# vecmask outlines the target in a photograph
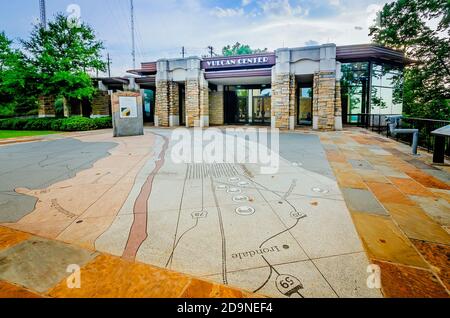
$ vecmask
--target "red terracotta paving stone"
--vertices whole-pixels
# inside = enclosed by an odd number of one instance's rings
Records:
[[[414,170],[416,171],[406,171],[407,174],[412,178],[424,186],[428,188],[433,188],[445,190],[450,190],[450,185],[447,184],[434,177],[427,174],[419,170]]]
[[[0,298],[42,298],[40,295],[36,294],[25,289],[21,287],[2,281],[0,281]]]
[[[449,295],[443,286],[435,276],[429,271],[401,265],[373,260],[374,264],[380,266],[381,272],[381,280],[383,293],[385,297],[392,298],[449,298]]]
[[[422,185],[414,180],[410,179],[391,177],[389,177],[390,181],[402,192],[409,195],[425,196],[430,197],[435,197],[435,195],[430,191]]]
[[[9,248],[28,239],[32,235],[0,226],[0,250]]]
[[[450,291],[450,246],[446,245],[436,244],[418,240],[411,239],[412,242],[428,262],[432,265],[433,269],[445,285]]]
[[[415,203],[398,190],[396,187],[391,184],[382,183],[374,182],[366,182],[366,183],[370,189],[375,195],[382,204],[389,203],[403,204],[406,205],[415,206]]]
[[[182,298],[242,298],[245,296],[241,291],[231,288],[213,283],[196,279],[193,279],[187,287],[180,296]]]

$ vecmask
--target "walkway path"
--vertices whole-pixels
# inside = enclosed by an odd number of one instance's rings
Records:
[[[390,297],[449,297],[450,281],[450,237],[449,233],[450,219],[450,174],[444,170],[449,167],[439,169],[430,165],[430,156],[423,153],[420,157],[409,156],[410,148],[396,142],[361,129],[354,129],[340,133],[321,133],[321,140],[353,218],[356,228],[364,244],[366,251],[372,262],[380,266],[384,296]]]

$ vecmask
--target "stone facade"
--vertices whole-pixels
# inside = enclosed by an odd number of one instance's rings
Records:
[[[110,116],[111,114],[111,99],[107,91],[97,91],[94,95],[91,104],[92,109],[92,113],[91,117],[99,117]]]
[[[213,125],[223,125],[224,123],[224,95],[223,91],[219,91],[215,92],[210,92],[209,97],[209,106],[210,124]]]
[[[160,80],[156,82],[155,110],[155,119],[154,117],[156,127],[160,126],[163,127],[169,127],[169,107],[170,103],[169,90],[169,82]]]
[[[292,74],[290,76],[290,85],[289,106],[289,129],[294,129],[296,124],[297,113],[298,105],[297,91],[298,85],[297,83],[296,76]]]
[[[199,103],[200,117],[200,121],[199,126],[202,127],[208,127],[210,123],[210,119],[209,100],[209,89],[205,82],[203,85],[200,85],[200,98]]]
[[[271,111],[272,123],[272,127],[283,129],[289,129],[290,107],[291,107],[290,98],[291,89],[290,88],[291,78],[289,74],[277,74],[272,77],[272,104]]]
[[[178,126],[180,121],[179,118],[179,111],[180,99],[179,92],[180,88],[178,83],[171,81],[172,82],[168,82],[169,93],[168,117],[169,115],[169,126],[173,127],[174,126]]]
[[[56,113],[55,112],[55,104],[56,98],[53,96],[43,96],[39,98],[39,106],[38,113],[39,117],[55,117]]]
[[[313,112],[314,128],[320,130],[334,130],[335,126],[336,95],[336,76],[335,72],[325,72],[323,71],[314,73],[314,82]]]
[[[186,108],[186,127],[196,127],[200,126],[200,86],[198,80],[187,80],[186,83],[186,104],[185,102]]]

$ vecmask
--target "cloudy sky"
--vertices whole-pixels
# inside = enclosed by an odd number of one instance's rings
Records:
[[[181,56],[181,47],[185,46],[188,55],[203,55],[207,53],[207,46],[212,45],[218,54],[224,45],[239,42],[248,44],[254,48],[267,48],[271,50],[283,47],[294,47],[327,43],[332,42],[338,45],[366,43],[370,41],[368,34],[368,28],[377,11],[387,0],[201,0],[134,0],[136,21],[137,62],[150,61],[163,57],[172,58]],[[70,13],[70,8],[74,8],[73,3],[80,8],[81,19],[93,27],[104,44],[112,59],[112,67],[113,75],[123,75],[127,69],[132,68],[130,18],[130,0],[47,0],[47,16],[49,20],[58,12]],[[26,38],[39,16],[39,0],[34,0],[3,1],[0,13],[0,31],[4,31],[12,39]]]

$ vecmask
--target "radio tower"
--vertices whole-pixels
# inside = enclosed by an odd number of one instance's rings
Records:
[[[45,0],[39,0],[40,12],[40,23],[42,28],[46,28],[46,7]]]
[[[136,59],[135,40],[135,33],[134,14],[134,4],[133,0],[130,0],[131,16],[131,23],[132,41],[132,53],[133,65],[133,69],[136,69]]]

